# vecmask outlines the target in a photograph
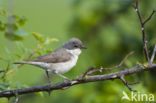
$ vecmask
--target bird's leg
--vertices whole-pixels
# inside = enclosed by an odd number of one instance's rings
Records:
[[[49,74],[48,70],[44,70],[46,71],[46,73],[48,80],[49,85],[51,83]]]
[[[50,85],[51,83],[49,74],[48,70],[45,70],[46,74],[48,78],[48,84],[49,86],[48,93],[50,97],[51,90],[50,89]]]
[[[69,81],[69,79],[63,75],[59,73],[56,71],[54,71],[55,74],[63,78],[64,78],[64,79]]]
[[[54,71],[55,74],[65,79],[64,83],[65,82],[70,82],[72,85],[72,80],[69,80],[69,78],[61,74],[56,71]],[[70,86],[66,86],[68,87],[63,87],[62,90],[68,89]]]

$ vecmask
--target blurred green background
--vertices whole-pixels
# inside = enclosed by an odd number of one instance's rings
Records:
[[[76,66],[69,72],[64,75],[72,79],[79,76],[89,67],[94,65],[97,69],[101,67],[111,67],[115,65],[118,65],[124,56],[131,51],[136,52],[126,60],[123,66],[127,68],[130,68],[136,65],[136,62],[145,63],[145,59],[143,49],[142,37],[141,30],[138,17],[135,11],[131,5],[135,0],[0,0],[0,9],[5,9],[9,13],[10,13],[26,17],[27,20],[25,25],[19,28],[25,31],[29,35],[21,35],[24,39],[20,41],[10,40],[6,38],[5,33],[0,31],[0,69],[6,69],[9,61],[10,65],[10,69],[16,69],[7,75],[5,79],[0,85],[1,89],[2,89],[4,81],[8,86],[4,86],[4,90],[7,90],[17,88],[47,84],[47,80],[45,76],[45,73],[42,69],[28,65],[25,65],[18,69],[16,66],[11,64],[12,62],[24,60],[37,48],[40,43],[36,40],[32,34],[32,32],[36,32],[40,34],[42,39],[50,38],[54,38],[58,40],[57,42],[53,42],[47,45],[36,54],[32,58],[32,59],[38,56],[49,52],[54,50],[60,46],[66,41],[73,37],[77,37],[81,39],[88,48],[88,49],[83,51],[80,57]],[[19,103],[61,103],[59,102],[68,103],[125,103],[130,103],[126,100],[121,100],[122,94],[123,91],[130,93],[126,86],[119,80],[112,81],[104,81],[79,85],[74,86],[66,90],[61,90],[53,91],[49,97],[47,93],[29,94],[20,96]],[[137,90],[141,93],[151,93],[156,94],[156,85],[155,78],[156,80],[155,70],[148,72],[144,72],[125,77],[130,82],[140,81],[141,83],[137,85],[132,86],[133,89]],[[148,43],[148,48],[151,55],[154,44],[156,44],[156,16],[154,15],[151,21],[147,23],[146,28],[147,37]],[[144,20],[149,16],[153,9],[156,9],[156,0],[139,0],[139,7]],[[56,76],[52,76],[52,82],[58,82],[63,81],[60,77]],[[104,74],[119,71],[123,69],[118,69],[111,71],[106,71],[97,74]],[[5,98],[0,98],[0,103],[8,103],[8,100]],[[0,16],[0,21],[4,21],[5,17]],[[10,102],[13,102],[14,98],[11,98]],[[1,72],[0,76],[2,76]]]

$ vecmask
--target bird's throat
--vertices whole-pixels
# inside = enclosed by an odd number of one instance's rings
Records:
[[[81,53],[81,49],[77,48],[79,49],[68,50],[67,48],[67,51],[73,55],[79,56]]]

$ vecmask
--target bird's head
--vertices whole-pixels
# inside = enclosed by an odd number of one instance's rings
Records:
[[[65,48],[69,50],[80,49],[87,49],[83,44],[78,38],[73,38],[68,41],[64,43],[63,48]]]

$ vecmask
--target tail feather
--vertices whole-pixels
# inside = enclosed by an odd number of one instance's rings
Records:
[[[26,64],[33,65],[41,67],[43,67],[43,63],[39,62],[26,61],[22,61],[24,62],[15,62],[12,64]]]
[[[15,62],[12,64],[29,64],[29,62]]]

